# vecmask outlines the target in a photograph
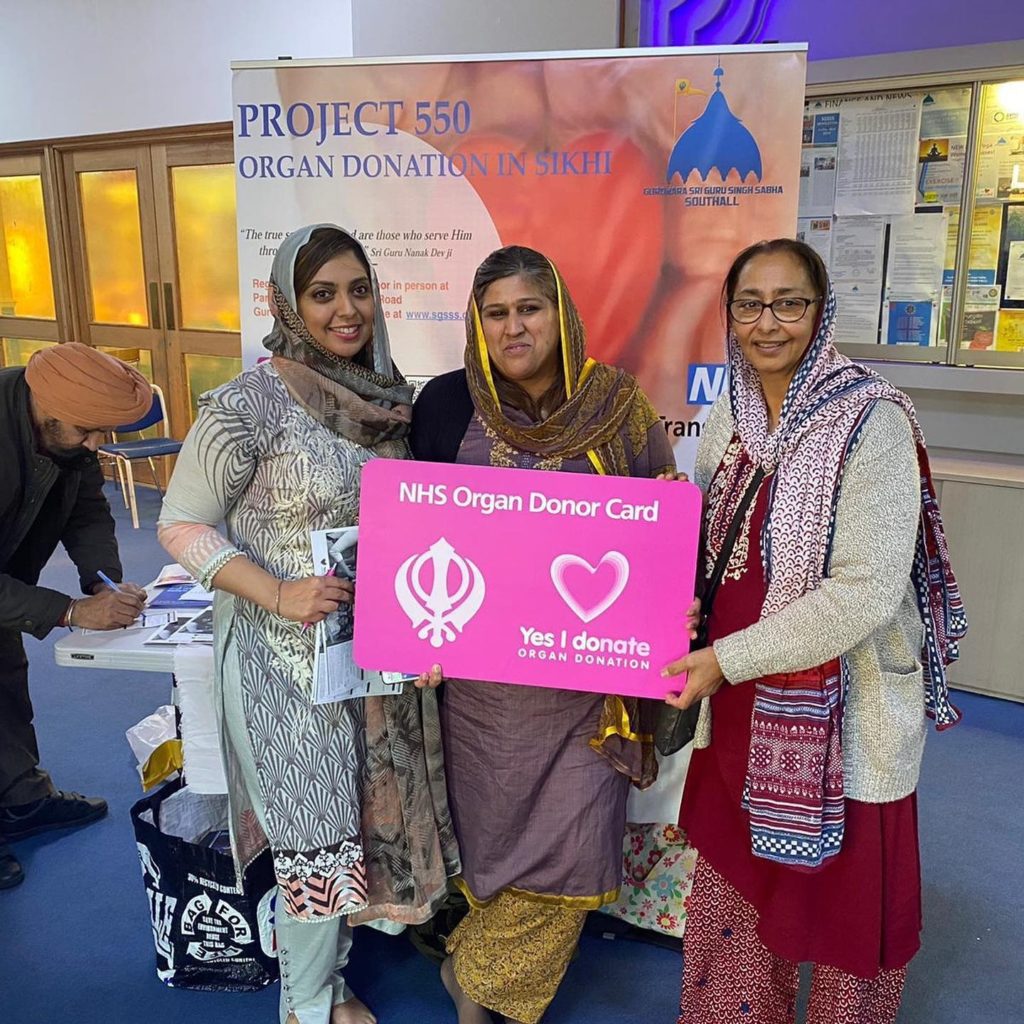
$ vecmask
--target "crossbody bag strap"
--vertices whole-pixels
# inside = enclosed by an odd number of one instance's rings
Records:
[[[765,474],[764,467],[757,467],[740,502],[717,557],[711,575],[707,581],[701,604],[702,621],[706,622],[711,610],[714,598],[725,572],[744,518],[757,492]]]

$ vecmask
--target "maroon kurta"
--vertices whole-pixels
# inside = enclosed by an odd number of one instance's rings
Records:
[[[917,836],[916,793],[891,803],[874,804],[845,799],[845,833],[841,852],[817,869],[794,868],[752,855],[748,815],[741,806],[750,740],[755,687],[753,681],[733,685],[726,683],[712,698],[712,744],[706,749],[694,750],[687,775],[679,821],[699,853],[759,912],[758,937],[772,953],[793,961],[823,963],[861,977],[874,977],[879,970],[904,967],[919,949],[921,922],[920,869]],[[746,565],[739,579],[724,577],[708,623],[709,641],[726,636],[757,622],[767,593],[759,541],[767,509],[771,479],[763,480],[751,514]]]

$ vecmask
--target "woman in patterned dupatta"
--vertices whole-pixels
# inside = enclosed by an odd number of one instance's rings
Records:
[[[535,1024],[551,1001],[576,946],[587,911],[617,898],[628,785],[652,781],[653,756],[647,726],[639,724],[638,701],[577,692],[449,679],[444,693],[442,717],[449,796],[464,862],[460,884],[472,908],[449,939],[442,977],[458,1008],[459,1024],[485,1024],[492,1009],[509,1021]],[[476,271],[468,312],[465,369],[435,379],[424,388],[414,410],[412,444],[416,458],[500,467],[651,477],[674,474],[674,459],[663,426],[633,376],[586,358],[584,328],[561,277],[547,259],[534,250],[513,246],[493,252]],[[440,669],[420,682],[440,682]],[[501,780],[501,799],[494,798],[495,780]]]
[[[921,894],[915,795],[928,715],[941,730],[960,718],[948,700],[944,672],[967,625],[949,563],[920,427],[909,399],[871,371],[848,360],[834,348],[835,300],[821,259],[805,244],[781,239],[749,247],[737,257],[723,287],[729,325],[730,389],[712,408],[697,455],[697,482],[707,494],[706,533],[708,575],[747,491],[753,492],[707,624],[711,645],[668,667],[666,675],[689,672],[682,695],[669,701],[680,708],[704,698],[679,820],[699,854],[685,934],[680,1024],[787,1023],[795,1020],[798,961],[814,963],[808,1024],[891,1024],[898,1011],[907,964],[920,946]]]
[[[374,457],[406,458],[412,391],[392,362],[376,279],[361,245],[333,225],[315,225],[293,232],[282,243],[271,270],[270,301],[276,324],[264,343],[274,356],[200,399],[198,417],[185,442],[161,511],[158,536],[170,554],[217,594],[214,602],[216,683],[228,783],[232,842],[238,872],[269,844],[279,885],[276,926],[282,982],[280,1017],[289,1024],[373,1024],[374,1016],[350,991],[342,974],[352,942],[350,923],[383,918],[405,923],[424,922],[445,895],[447,879],[459,866],[445,795],[436,702],[411,686],[400,696],[313,703],[314,631],[304,629],[354,598],[351,581],[314,576],[309,531],[353,525],[358,519],[360,467]]]

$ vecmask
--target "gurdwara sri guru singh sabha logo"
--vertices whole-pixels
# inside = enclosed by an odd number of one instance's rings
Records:
[[[677,79],[674,84],[675,124],[679,122],[680,112],[686,112],[689,97],[708,97],[702,112],[684,128],[678,136],[668,160],[665,185],[646,188],[644,194],[681,196],[685,206],[739,206],[743,195],[782,195],[783,185],[764,182],[761,149],[753,133],[731,109],[723,85],[725,71],[720,60],[713,71],[714,87],[710,92],[697,86],[692,79]]]

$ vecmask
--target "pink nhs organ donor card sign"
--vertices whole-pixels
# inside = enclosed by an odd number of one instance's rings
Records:
[[[438,662],[449,677],[658,698],[681,683],[660,678],[660,669],[689,650],[684,618],[693,596],[701,511],[701,491],[689,483],[380,459],[362,468],[354,656],[360,668],[419,674]]]

